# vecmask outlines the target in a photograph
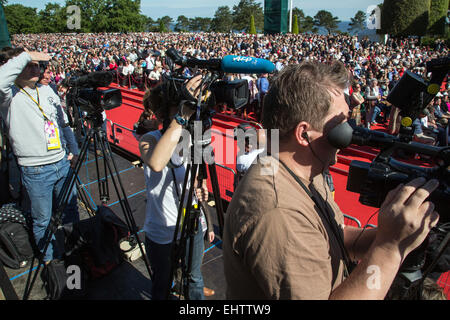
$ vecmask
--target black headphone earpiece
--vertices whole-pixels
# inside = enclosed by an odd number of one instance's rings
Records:
[[[308,132],[303,132],[301,136],[303,136],[301,137],[308,140],[309,138],[308,134],[306,133]]]

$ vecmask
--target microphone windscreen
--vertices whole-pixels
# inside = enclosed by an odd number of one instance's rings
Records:
[[[257,74],[270,73],[274,71],[275,67],[273,63],[268,60],[252,57],[228,55],[223,58],[221,66],[223,71],[227,73]]]

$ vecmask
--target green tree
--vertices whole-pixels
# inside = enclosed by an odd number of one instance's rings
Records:
[[[189,26],[192,31],[208,32],[211,30],[211,26],[212,18],[196,17],[189,20]]]
[[[338,23],[340,22],[338,18],[333,16],[329,11],[324,10],[320,10],[314,17],[314,25],[316,26],[325,28],[327,30],[328,34],[330,34],[334,32],[338,29]]]
[[[305,18],[305,14],[304,14],[303,10],[296,7],[295,6],[292,10],[292,18],[294,21],[294,17],[297,16],[300,23]],[[289,24],[290,18],[290,10],[288,10],[287,20]]]
[[[262,31],[264,27],[264,17],[263,10],[260,3],[258,3],[254,0],[240,0],[238,5],[233,6],[233,29],[240,31],[249,32],[249,26],[248,22],[251,15],[254,15],[255,22],[255,26],[257,31],[258,32]]]
[[[318,32],[318,28],[315,26],[314,22],[314,18],[310,16],[306,16],[304,20],[301,22],[300,27],[300,31],[301,33],[305,33],[309,32],[316,33]]]
[[[107,2],[100,13],[102,19],[105,15],[106,28],[98,28],[96,25],[92,28],[97,32],[140,32],[144,30],[145,22],[145,17],[140,12],[140,0],[113,0]]]
[[[8,27],[9,32],[12,36],[12,34],[21,34],[38,33],[39,19],[36,8],[32,8],[24,6],[20,4],[12,4],[4,6],[4,11]]]
[[[448,0],[431,0],[429,15],[429,22],[428,33],[436,35],[444,35],[446,27],[446,21],[445,23],[448,7],[449,9],[450,1]]]
[[[162,20],[159,20],[159,31],[160,33],[164,33],[168,32],[168,29],[165,24]]]
[[[353,32],[358,31],[356,32],[363,30],[367,18],[366,13],[360,10],[356,13],[354,18],[351,18],[351,21],[349,25],[348,31]]]
[[[254,34],[258,33],[256,31],[254,17],[255,16],[251,15],[250,20],[249,34]]]
[[[179,15],[181,16],[178,16],[176,25],[174,30],[177,32],[184,32],[189,31],[189,19],[185,16],[183,15]]]
[[[298,17],[296,14],[293,18],[293,22],[292,31],[293,34],[298,34],[299,32]]]
[[[412,35],[421,36],[425,35],[429,24],[429,18],[430,0],[385,0],[382,7],[381,18],[381,25],[384,32],[394,36],[408,36]]]
[[[157,23],[159,26],[159,31],[162,32],[171,32],[170,25],[173,21],[173,19],[169,16],[164,16],[162,17],[157,19]]]
[[[154,20],[150,17],[145,17],[144,28],[145,31],[152,32],[158,32],[159,30],[159,24],[158,26],[157,21]]]
[[[40,11],[38,15],[39,23],[38,28],[38,32],[47,33],[51,33],[64,32],[66,28],[66,11],[65,7],[61,7],[58,3],[47,3],[44,9]]]
[[[212,19],[211,26],[212,31],[219,33],[225,33],[229,32],[232,28],[233,21],[233,17],[230,8],[227,6],[220,6],[215,12],[214,18]]]

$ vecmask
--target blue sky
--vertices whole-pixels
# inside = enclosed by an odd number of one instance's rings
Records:
[[[232,9],[233,6],[238,4],[239,0],[165,0],[141,0],[141,11],[142,13],[155,19],[167,15],[175,19],[180,15],[184,15],[190,18],[197,17],[213,17],[216,10],[219,6],[228,6]],[[314,16],[319,10],[324,9],[330,11],[342,21],[349,21],[351,17],[354,17],[355,13],[359,10],[365,11],[371,5],[376,5],[383,2],[383,0],[293,0],[293,6],[302,9],[307,15]],[[27,6],[42,9],[45,7],[45,3],[54,2],[65,4],[64,0],[43,1],[29,0],[8,0],[8,4],[13,4],[18,3]],[[263,6],[264,0],[256,0]]]

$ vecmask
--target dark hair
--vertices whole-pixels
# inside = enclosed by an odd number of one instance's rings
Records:
[[[10,59],[17,56],[26,50],[23,49],[25,48],[17,48],[5,47],[1,49],[0,54],[0,65],[2,65],[8,61]]]
[[[265,129],[279,129],[279,134],[280,138],[284,137],[297,126],[299,122],[304,121],[308,122],[314,129],[321,130],[323,126],[323,120],[328,113],[332,100],[329,90],[334,89],[346,89],[349,85],[349,74],[343,63],[337,61],[331,65],[315,62],[308,61],[297,65],[290,65],[285,67],[273,80],[269,87],[270,88],[264,99],[263,108],[263,125]]]

